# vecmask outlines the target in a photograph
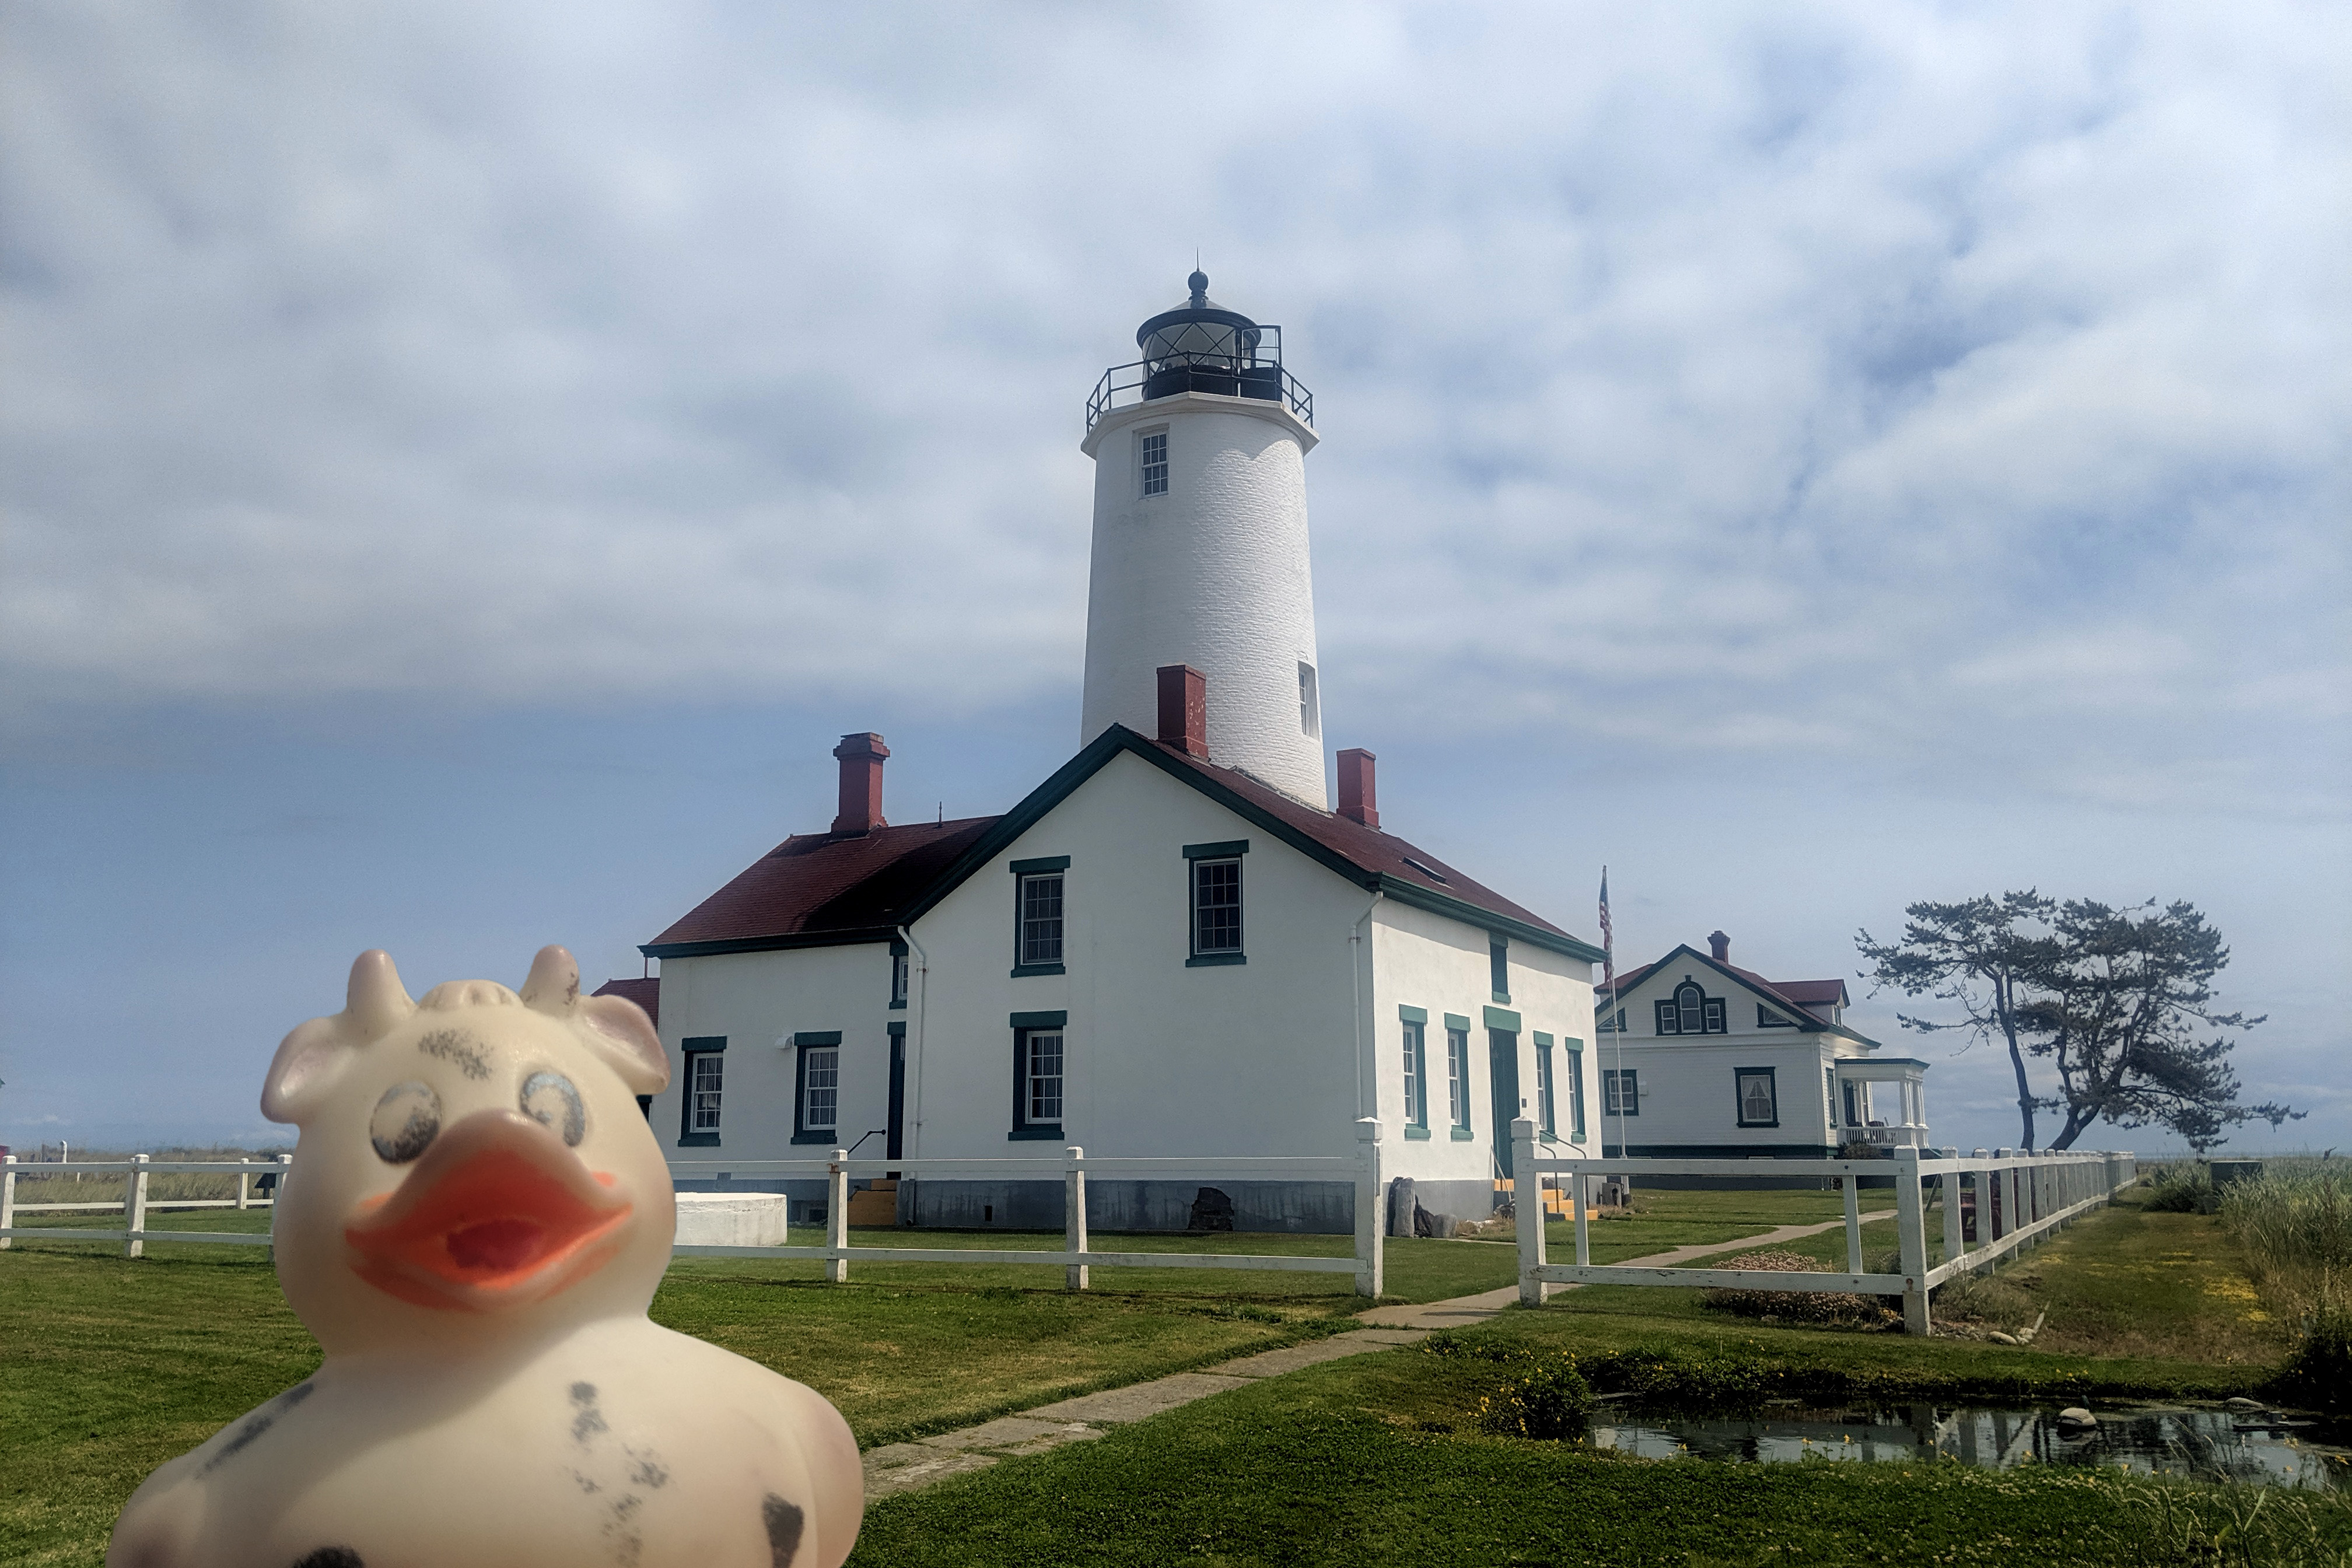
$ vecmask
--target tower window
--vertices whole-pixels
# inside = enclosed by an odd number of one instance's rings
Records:
[[[1140,438],[1141,489],[1145,497],[1167,494],[1169,485],[1167,449],[1168,435],[1163,431],[1143,435]]]
[[[1303,733],[1309,737],[1319,736],[1319,707],[1315,667],[1301,660],[1297,665],[1300,716]]]

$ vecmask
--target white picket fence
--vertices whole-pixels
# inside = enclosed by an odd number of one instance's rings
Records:
[[[122,1242],[126,1258],[140,1258],[148,1240],[210,1244],[268,1246],[268,1236],[242,1233],[152,1230],[146,1226],[149,1212],[222,1208],[241,1209],[273,1206],[275,1199],[254,1196],[254,1178],[271,1174],[282,1181],[292,1156],[231,1162],[157,1162],[142,1153],[119,1162],[21,1163],[13,1153],[0,1160],[0,1249],[7,1249],[17,1237],[52,1240],[100,1240]],[[18,1203],[16,1193],[19,1176],[48,1177],[76,1173],[126,1177],[123,1198],[81,1203]],[[149,1199],[148,1180],[152,1174],[177,1173],[236,1176],[238,1195],[233,1199]],[[124,1215],[124,1229],[18,1227],[15,1219],[19,1214],[111,1211]]]
[[[1843,1177],[1847,1271],[1799,1272],[1591,1264],[1585,1203],[1572,1200],[1576,1264],[1549,1264],[1539,1203],[1517,1205],[1520,1301],[1539,1306],[1549,1285],[1609,1284],[1902,1296],[1906,1332],[1929,1332],[1929,1291],[1953,1277],[1980,1270],[2111,1201],[2114,1194],[2137,1179],[2136,1159],[2130,1152],[1945,1152],[1928,1159],[1915,1148],[1897,1148],[1892,1160],[1565,1158],[1538,1152],[1532,1121],[1513,1121],[1515,1169],[1522,1180],[1563,1176],[1580,1199],[1590,1178],[1605,1176],[1786,1178],[1788,1186],[1814,1186],[1824,1177]],[[1893,1180],[1899,1273],[1864,1272],[1858,1198],[1860,1179]],[[1932,1263],[1927,1218],[1931,1183],[1942,1198],[1941,1263]],[[1973,1227],[1963,1224],[1963,1210],[1972,1205]]]
[[[1383,1288],[1385,1236],[1379,1123],[1370,1118],[1355,1121],[1356,1154],[1323,1157],[1089,1157],[1077,1146],[1026,1158],[856,1160],[838,1148],[823,1159],[790,1161],[699,1161],[673,1163],[673,1176],[725,1171],[734,1180],[823,1179],[827,1182],[826,1239],[823,1246],[677,1246],[673,1256],[823,1260],[828,1281],[845,1282],[851,1262],[955,1265],[1046,1264],[1063,1266],[1068,1289],[1086,1289],[1090,1266],[1352,1274],[1356,1294],[1376,1298]],[[1085,1194],[1088,1173],[1109,1178],[1349,1180],[1355,1187],[1355,1247],[1353,1257],[1232,1253],[1099,1251],[1088,1245]],[[0,1169],[0,1250],[16,1238],[120,1241],[127,1257],[141,1257],[147,1240],[268,1247],[267,1234],[164,1231],[147,1228],[147,1214],[159,1209],[266,1206],[273,1200],[250,1197],[251,1176],[290,1172],[292,1155],[268,1162],[154,1162],[141,1154],[127,1162],[85,1162],[20,1166],[13,1154]],[[1065,1246],[1057,1249],[949,1248],[849,1246],[847,1232],[848,1182],[887,1175],[991,1181],[1059,1177],[1065,1184]],[[129,1175],[125,1197],[99,1204],[16,1204],[14,1194],[19,1173],[60,1174],[75,1173]],[[147,1177],[166,1171],[239,1175],[238,1199],[148,1201]],[[126,1215],[122,1230],[16,1226],[16,1214],[78,1209],[114,1210]]]
[[[845,1281],[850,1263],[1055,1264],[1065,1268],[1066,1289],[1087,1289],[1089,1266],[1353,1274],[1356,1294],[1377,1298],[1384,1284],[1384,1232],[1379,1123],[1369,1117],[1355,1122],[1358,1152],[1350,1157],[1088,1157],[1078,1145],[1029,1158],[854,1159],[838,1148],[824,1160],[675,1162],[676,1175],[726,1171],[733,1180],[824,1178],[828,1184],[825,1244],[819,1246],[736,1247],[680,1245],[677,1256],[823,1259],[828,1281]],[[1108,1179],[1163,1178],[1186,1181],[1340,1179],[1355,1186],[1355,1249],[1353,1257],[1231,1253],[1100,1251],[1089,1247],[1085,1191],[1089,1173]],[[943,1248],[849,1246],[847,1232],[848,1182],[891,1175],[945,1180],[1061,1179],[1065,1187],[1065,1246],[1057,1249]]]

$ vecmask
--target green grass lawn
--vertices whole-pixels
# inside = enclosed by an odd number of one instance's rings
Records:
[[[1413,1353],[1363,1358],[1211,1401],[1066,1453],[1003,1467],[970,1482],[877,1505],[862,1562],[1612,1562],[1612,1495],[1675,1520],[1675,1562],[1870,1562],[1869,1545],[1906,1542],[1865,1521],[1921,1521],[1903,1560],[1936,1561],[1920,1542],[2027,1542],[2051,1560],[2105,1562],[2066,1531],[2137,1516],[2032,1477],[1836,1475],[1654,1465],[1460,1434],[1455,1415],[1480,1363]],[[824,1285],[816,1263],[679,1259],[655,1299],[655,1318],[811,1384],[835,1402],[868,1447],[1344,1329],[1359,1307],[1347,1275],[1097,1268],[1089,1293],[1064,1293],[1059,1267],[855,1263],[848,1286]],[[1976,1290],[1999,1307],[2007,1289],[2049,1304],[2050,1322],[2033,1349],[1753,1324],[1703,1310],[1695,1291],[1606,1287],[1565,1293],[1540,1311],[1512,1311],[1478,1333],[1499,1342],[1601,1359],[1664,1392],[1704,1393],[1732,1369],[1789,1393],[2020,1394],[2239,1393],[2274,1341],[2207,1216],[2148,1214],[2128,1205],[2094,1216]],[[284,1304],[263,1249],[151,1242],[146,1259],[123,1260],[115,1243],[19,1242],[0,1270],[0,1563],[95,1564],[116,1510],[145,1473],[313,1370],[317,1348]],[[1601,1262],[1841,1217],[1836,1193],[1645,1193],[1635,1215],[1592,1226]],[[1394,1241],[1387,1248],[1391,1300],[1442,1300],[1510,1284],[1514,1248],[1478,1242]],[[1104,1247],[1349,1254],[1349,1237],[1301,1236],[1103,1237]],[[1020,1248],[1056,1245],[1058,1234],[853,1231],[854,1244]],[[157,1214],[159,1229],[266,1231],[268,1211]],[[1783,1246],[1842,1259],[1844,1238],[1835,1230]],[[100,1227],[120,1216],[25,1216],[27,1225]],[[1760,1531],[1743,1544],[1722,1533],[1744,1509]],[[1864,1232],[1874,1251],[1893,1246],[1884,1222]],[[1568,1226],[1551,1226],[1553,1257],[1569,1256]]]
[[[1176,1562],[1240,1565],[1486,1564],[1762,1568],[1766,1565],[2239,1563],[2241,1558],[2188,1555],[2192,1527],[2211,1537],[2248,1506],[2242,1496],[2182,1484],[2138,1484],[2081,1472],[1983,1472],[1954,1464],[1748,1466],[1631,1460],[1568,1445],[1486,1436],[1467,1429],[1478,1397],[1500,1373],[1494,1363],[1405,1351],[1344,1361],[1216,1396],[1107,1436],[873,1504],[853,1563],[865,1568],[1026,1568],[1045,1563],[1148,1568]],[[2248,1562],[2284,1567],[2298,1549],[2352,1545],[2352,1522],[2338,1501],[2272,1499],[2256,1528]]]

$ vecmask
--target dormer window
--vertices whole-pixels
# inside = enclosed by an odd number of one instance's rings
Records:
[[[1695,981],[1686,980],[1668,997],[1656,1002],[1656,1033],[1662,1036],[1722,1034],[1727,1030],[1725,999],[1707,997]]]

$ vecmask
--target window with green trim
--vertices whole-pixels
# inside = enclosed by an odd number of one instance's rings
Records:
[[[1192,954],[1197,957],[1240,953],[1243,950],[1242,860],[1237,857],[1229,858],[1199,858],[1191,860],[1192,919]]]
[[[1554,1082],[1552,1067],[1553,1050],[1549,1044],[1539,1044],[1537,1047],[1537,1073],[1538,1104],[1541,1131],[1546,1138],[1557,1138]]]
[[[1424,1025],[1409,1021],[1402,1023],[1403,1101],[1406,1126],[1425,1130],[1428,1124]]]
[[[1449,1080],[1449,1100],[1453,1125],[1466,1130],[1472,1126],[1469,1051],[1469,1037],[1466,1030],[1449,1027],[1446,1032]]]
[[[1566,1052],[1570,1085],[1571,1139],[1580,1142],[1586,1135],[1587,1124],[1581,1066],[1583,1052],[1572,1049]]]
[[[1018,955],[1015,962],[1022,966],[1061,964],[1064,961],[1064,874],[1059,870],[1023,876],[1018,879]]]
[[[1490,934],[1490,980],[1493,1001],[1507,1005],[1510,1000],[1507,938],[1499,934]]]

